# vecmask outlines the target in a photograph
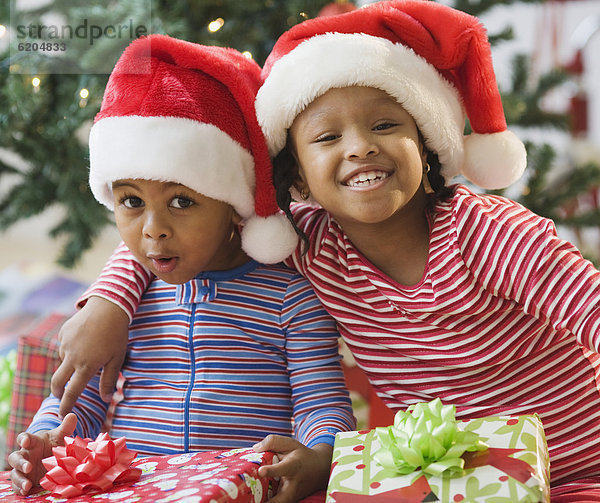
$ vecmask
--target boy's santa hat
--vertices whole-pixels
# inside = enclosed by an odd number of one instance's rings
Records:
[[[121,179],[147,179],[180,183],[204,195],[230,204],[244,220],[241,234],[243,248],[249,256],[263,263],[277,263],[292,253],[298,241],[296,233],[276,204],[270,159],[264,136],[256,119],[254,101],[260,82],[260,66],[233,49],[203,46],[161,35],[153,35],[135,40],[123,52],[108,81],[100,111],[96,117],[90,133],[90,185],[95,198],[113,210],[112,182]]]
[[[461,173],[468,179],[482,188],[495,189],[508,186],[520,177],[526,167],[526,152],[523,144],[507,127],[493,68],[490,47],[485,30],[476,17],[429,0],[397,0],[379,2],[339,16],[312,19],[295,26],[279,38],[263,68],[264,83],[257,95],[256,111],[273,156],[285,147],[287,131],[297,115],[315,99],[333,87],[364,86],[379,88],[395,98],[411,114],[424,138],[426,146],[438,155],[444,176],[448,179]],[[465,113],[473,132],[464,138]]]

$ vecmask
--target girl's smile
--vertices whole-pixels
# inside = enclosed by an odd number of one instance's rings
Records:
[[[360,168],[356,170],[357,172],[350,175],[347,179],[342,181],[342,184],[354,188],[369,188],[386,179],[390,176],[389,172],[374,168],[364,167],[366,168]]]
[[[314,199],[337,220],[347,233],[366,225],[385,222],[406,210],[407,206],[414,204],[424,205],[425,197],[421,185],[425,154],[414,120],[395,99],[379,89],[366,87],[331,88],[314,101],[297,116],[290,129],[290,135],[293,151],[299,166],[300,186],[307,186]]]

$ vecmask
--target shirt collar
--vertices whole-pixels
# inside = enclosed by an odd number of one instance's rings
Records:
[[[259,263],[253,260],[249,261],[233,269],[222,271],[211,271],[203,272],[191,280],[183,284],[177,285],[176,296],[176,301],[178,305],[210,302],[216,298],[218,289],[217,286],[220,281],[230,281],[243,276],[259,267]]]
[[[217,296],[217,282],[209,278],[194,278],[186,283],[177,285],[176,300],[179,305],[185,304],[204,303],[212,301]]]

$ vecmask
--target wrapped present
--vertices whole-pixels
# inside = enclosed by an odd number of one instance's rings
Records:
[[[433,502],[452,503],[461,501],[483,503],[549,502],[549,457],[542,424],[537,414],[517,417],[489,417],[463,421],[455,421],[458,431],[444,424],[434,424],[433,435],[420,431],[425,420],[410,422],[404,432],[397,428],[338,433],[335,441],[331,474],[325,503],[396,502],[408,503]]]
[[[49,395],[52,375],[60,364],[58,335],[61,328],[68,316],[59,313],[55,313],[35,320],[22,331],[18,340],[18,347],[12,388],[9,417],[7,421],[6,440],[6,454],[18,449],[16,438],[19,433],[26,430],[43,401]],[[117,383],[117,388],[109,407],[102,431],[109,431],[115,406],[122,397],[123,380],[121,375]],[[9,469],[8,463],[3,455],[0,465],[0,469]]]
[[[15,440],[17,435],[28,427],[43,400],[50,393],[50,382],[53,373],[60,363],[58,337],[58,333],[67,316],[60,314],[52,314],[35,321],[26,331],[22,332],[18,340],[17,363],[12,386],[11,411],[8,421],[8,428],[6,436],[7,452],[9,453],[18,448]]]
[[[15,495],[12,490],[8,471],[0,474],[0,500],[4,502],[36,502],[61,501],[69,503],[115,501],[142,503],[146,502],[161,503],[176,501],[191,503],[257,503],[266,502],[275,493],[276,485],[272,479],[258,477],[258,468],[262,465],[273,463],[274,454],[269,452],[257,453],[249,448],[221,451],[202,452],[140,458],[133,461],[127,469],[124,464],[116,470],[110,470],[111,477],[119,472],[105,491],[89,488],[85,493],[68,498],[57,497],[47,490],[41,491],[23,498]],[[87,467],[79,470],[89,471]],[[96,451],[99,446],[92,446]],[[90,475],[90,479],[98,480]]]

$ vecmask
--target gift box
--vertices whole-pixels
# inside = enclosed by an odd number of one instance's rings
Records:
[[[70,317],[60,313],[54,313],[43,317],[37,318],[22,331],[18,339],[16,367],[12,384],[11,402],[6,435],[6,450],[0,461],[0,470],[4,470],[9,468],[6,457],[12,451],[18,449],[16,438],[19,433],[26,430],[43,401],[50,393],[51,377],[60,364],[58,335],[63,324]],[[122,397],[123,380],[120,376],[103,425],[103,431],[109,431],[115,406]]]
[[[68,319],[66,315],[56,313],[43,317],[32,324],[18,339],[17,360],[17,365],[12,386],[11,413],[9,419],[6,437],[8,454],[18,448],[15,440],[17,435],[28,427],[43,400],[50,393],[50,382],[53,373],[60,363],[58,335],[61,325]]]
[[[514,417],[489,417],[457,422],[457,428],[476,433],[489,448],[485,450],[463,453],[464,469],[453,475],[446,474],[436,475],[419,470],[402,475],[389,468],[385,468],[373,458],[382,446],[376,430],[337,433],[335,441],[331,475],[327,492],[326,503],[356,503],[370,501],[381,503],[390,502],[463,502],[484,503],[549,502],[549,457],[542,423],[537,415]]]
[[[117,483],[105,492],[93,491],[67,499],[53,496],[46,490],[37,492],[25,497],[16,496],[12,490],[8,472],[2,472],[0,479],[0,500],[4,502],[30,502],[67,501],[71,503],[112,501],[141,503],[145,502],[162,503],[177,501],[189,503],[257,503],[266,502],[274,493],[276,489],[274,481],[268,478],[258,478],[258,467],[273,463],[274,454],[269,452],[257,453],[249,448],[221,451],[200,452],[163,456],[139,458],[131,462],[131,469],[141,469],[141,476],[134,482]]]

